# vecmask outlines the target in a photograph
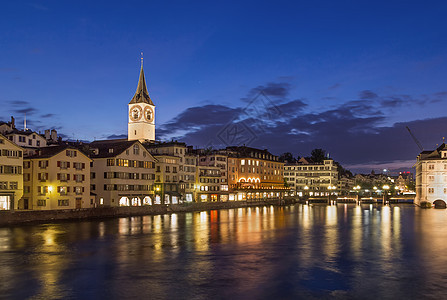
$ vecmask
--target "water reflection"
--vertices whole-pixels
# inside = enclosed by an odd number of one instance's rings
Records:
[[[0,228],[0,293],[6,298],[129,298],[146,296],[159,299],[184,298],[207,299],[212,297],[225,298],[318,298],[325,297],[378,298],[416,298],[431,295],[442,297],[447,278],[446,263],[447,233],[444,229],[447,219],[447,212],[442,210],[422,210],[408,206],[385,206],[340,204],[336,206],[318,205],[299,205],[287,207],[270,206],[165,215],[124,218],[100,221],[52,224],[6,228]]]

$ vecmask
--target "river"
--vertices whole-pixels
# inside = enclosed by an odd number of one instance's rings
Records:
[[[408,205],[385,207],[369,205],[340,204],[335,206],[297,204],[283,207],[258,207],[101,220],[42,224],[0,228],[0,298],[11,299],[236,299],[417,299],[424,298],[443,299],[447,292],[447,210],[422,209]]]

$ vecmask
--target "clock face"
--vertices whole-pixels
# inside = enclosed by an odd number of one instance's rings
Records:
[[[154,113],[153,109],[149,106],[146,106],[144,110],[144,115],[145,119],[149,122],[152,122],[154,118]]]
[[[142,115],[142,109],[139,105],[135,105],[131,107],[129,114],[130,119],[133,121],[137,121],[141,119]]]

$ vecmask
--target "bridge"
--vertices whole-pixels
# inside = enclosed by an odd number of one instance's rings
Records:
[[[312,197],[300,199],[301,202],[305,202],[310,204],[315,203],[326,203],[332,205],[339,203],[372,204],[396,204],[400,203],[413,204],[414,202],[414,195],[391,196],[385,197],[360,197],[349,195],[351,196],[340,196]]]

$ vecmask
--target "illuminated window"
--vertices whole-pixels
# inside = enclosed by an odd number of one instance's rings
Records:
[[[245,165],[245,160],[243,158],[241,161],[241,165]]]

